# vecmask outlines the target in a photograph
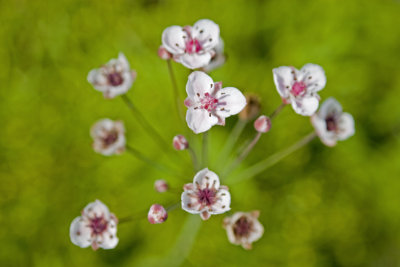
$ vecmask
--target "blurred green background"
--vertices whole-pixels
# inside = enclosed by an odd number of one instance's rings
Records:
[[[376,0],[264,1],[165,1],[161,0],[115,1],[39,1],[14,0],[0,2],[0,69],[1,91],[0,121],[2,125],[0,144],[0,266],[332,266],[400,266],[400,107],[398,103],[400,83],[399,67],[400,59],[399,1]],[[188,133],[187,126],[179,121],[176,115],[166,63],[157,57],[162,32],[167,26],[192,24],[202,18],[209,18],[219,24],[229,59],[223,67],[211,73],[214,80],[262,96],[263,113],[268,114],[281,103],[273,83],[271,68],[283,65],[301,66],[310,62],[323,66],[327,76],[327,85],[320,95],[324,99],[332,95],[341,102],[345,110],[353,114],[356,122],[356,135],[332,148],[326,147],[317,139],[253,179],[230,186],[232,197],[232,211],[260,210],[265,233],[250,252],[229,243],[222,225],[223,214],[201,223],[198,216],[190,216],[179,208],[171,212],[167,223],[151,226],[144,217],[152,203],[170,205],[179,201],[181,184],[192,181],[193,173],[189,165],[183,163],[172,149],[164,153],[140,127],[120,98],[106,100],[85,80],[89,70],[99,66],[123,51],[139,76],[128,95],[169,143],[177,133]],[[120,218],[134,214],[144,216],[118,226],[120,242],[116,249],[95,251],[74,246],[69,239],[69,225],[85,205],[99,198]],[[89,129],[95,121],[105,117],[124,120],[127,130],[128,143],[156,161],[178,168],[187,176],[186,180],[153,170],[127,153],[113,157],[104,157],[92,151]],[[290,145],[312,130],[309,119],[295,114],[291,108],[286,108],[275,121],[271,132],[263,136],[256,148],[240,168],[244,168]],[[214,127],[210,133],[210,169],[220,173],[228,161],[217,161],[219,151],[238,118],[228,118],[226,127]],[[157,194],[153,189],[153,181],[164,177],[177,189],[175,193]],[[189,71],[179,64],[173,64],[182,96]],[[238,147],[255,134],[249,124],[241,137]],[[200,144],[198,136],[192,139],[196,148]],[[184,150],[181,155],[190,160]]]

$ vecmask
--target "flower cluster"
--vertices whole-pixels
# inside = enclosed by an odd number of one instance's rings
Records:
[[[242,162],[257,143],[263,134],[268,133],[272,127],[272,121],[284,107],[290,104],[295,112],[303,116],[310,116],[315,132],[294,146],[298,148],[310,141],[317,135],[326,146],[335,146],[338,140],[344,140],[355,134],[353,117],[348,113],[344,113],[340,104],[333,98],[328,98],[317,112],[320,99],[318,94],[326,85],[325,72],[321,66],[309,63],[305,65],[299,70],[291,66],[282,66],[273,69],[273,80],[283,103],[269,116],[261,114],[261,99],[253,94],[244,94],[236,87],[222,87],[222,82],[216,82],[206,73],[225,63],[224,44],[220,36],[220,27],[214,22],[207,19],[198,20],[193,26],[170,26],[162,32],[162,44],[158,51],[159,57],[167,61],[177,100],[178,112],[183,105],[187,106],[186,117],[187,126],[196,134],[203,133],[203,165],[199,166],[196,152],[188,140],[192,140],[195,136],[187,138],[180,134],[173,136],[172,143],[174,150],[190,154],[195,171],[193,181],[183,185],[183,190],[174,188],[165,179],[157,179],[154,184],[155,191],[161,193],[168,192],[173,194],[177,192],[177,203],[167,208],[159,204],[152,204],[147,214],[149,224],[158,224],[166,222],[169,212],[178,206],[190,214],[198,214],[204,220],[208,220],[211,216],[231,212],[231,194],[227,186],[221,185],[220,177],[205,164],[207,156],[206,132],[216,125],[225,126],[227,117],[239,114],[238,122],[221,153],[223,159],[228,160],[228,155],[247,123],[252,122],[255,137],[244,148],[232,164],[227,164],[221,176],[227,182],[230,172]],[[73,220],[70,227],[70,238],[73,244],[83,248],[90,246],[95,250],[99,248],[108,249],[116,247],[119,240],[116,235],[118,220],[101,201],[97,200],[85,206],[80,216]],[[90,70],[87,79],[95,89],[103,93],[104,97],[109,99],[120,95],[136,117],[140,125],[148,132],[151,137],[158,138],[160,143],[164,142],[163,138],[140,112],[126,94],[133,84],[137,73],[130,69],[129,62],[121,52],[117,59],[113,59],[98,69]],[[118,120],[102,119],[93,125],[90,132],[92,138],[94,151],[105,156],[115,155],[127,151],[150,166],[174,176],[174,171],[150,158],[133,146],[127,146],[124,123]],[[243,212],[239,211],[223,219],[223,226],[226,230],[228,239],[233,244],[240,245],[247,250],[252,248],[252,243],[260,239],[265,231],[259,219],[260,211]],[[187,78],[186,89],[187,97],[184,101],[180,99],[171,68],[171,59],[192,70]],[[268,165],[261,161],[252,170],[263,171]],[[264,160],[270,162],[282,157],[278,154]],[[121,221],[131,221],[134,216],[129,216]]]

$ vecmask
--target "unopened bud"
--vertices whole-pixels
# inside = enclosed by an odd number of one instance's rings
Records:
[[[148,213],[148,221],[152,224],[158,224],[162,223],[166,221],[168,217],[168,213],[167,212],[163,206],[158,204],[153,204],[150,208],[149,212]]]
[[[259,113],[261,108],[260,100],[259,97],[253,94],[247,94],[246,97],[246,101],[247,103],[243,110],[239,113],[239,118],[242,120],[251,120],[255,118]]]
[[[257,132],[264,133],[268,132],[271,128],[271,122],[270,118],[264,115],[261,115],[254,123],[254,128],[255,128]]]
[[[154,184],[154,187],[157,192],[162,193],[166,192],[169,188],[169,187],[166,181],[161,179],[160,180],[156,180]]]
[[[161,59],[166,60],[168,60],[172,58],[171,52],[170,54],[163,46],[159,46],[161,47],[158,50],[158,55]]]
[[[183,150],[188,148],[189,146],[189,144],[185,137],[182,135],[178,135],[173,138],[173,147],[177,150]]]

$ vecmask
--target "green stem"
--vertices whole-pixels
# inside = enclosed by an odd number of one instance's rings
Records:
[[[281,151],[274,154],[243,171],[229,183],[232,184],[240,182],[251,178],[265,170],[274,165],[284,158],[302,147],[307,144],[311,141],[316,137],[316,133],[312,132],[291,146]]]
[[[160,146],[166,149],[169,149],[170,147],[161,136],[151,125],[142,114],[136,107],[127,95],[125,95],[125,94],[121,96],[124,102],[131,111],[136,118],[139,123],[149,134],[153,136],[153,137]]]
[[[140,160],[144,162],[155,169],[169,174],[172,176],[177,177],[177,176],[182,178],[185,179],[186,179],[186,177],[182,175],[178,174],[173,170],[170,168],[166,166],[156,162],[145,156],[140,152],[134,148],[129,146],[126,147],[126,148],[128,152],[135,157]]]
[[[226,159],[232,151],[233,148],[241,134],[247,123],[247,121],[245,120],[241,120],[239,119],[236,123],[227,140],[219,156],[218,161],[219,162],[220,162]]]
[[[227,169],[223,172],[221,176],[224,177],[225,177],[235,169],[247,156],[258,142],[262,134],[261,132],[258,132],[254,138],[249,144],[236,159],[233,163],[231,163]]]
[[[202,155],[202,168],[203,168],[207,167],[208,163],[208,132],[209,131],[203,133]]]
[[[269,117],[271,120],[277,116],[283,109],[287,104],[283,103],[275,109],[271,114]]]
[[[176,110],[180,119],[184,122],[184,118],[182,109],[180,96],[177,85],[171,62],[171,60],[167,60],[167,64],[169,73],[169,75],[171,79],[173,90],[175,106],[176,106]]]
[[[198,161],[196,154],[192,147],[189,146],[188,149],[188,151],[192,159],[193,167],[195,171],[198,171],[199,170]]]

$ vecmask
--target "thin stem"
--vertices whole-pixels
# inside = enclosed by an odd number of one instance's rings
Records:
[[[181,203],[179,202],[174,204],[173,204],[167,207],[166,210],[168,212],[172,211],[178,207]]]
[[[302,147],[307,144],[311,141],[316,137],[316,133],[312,132],[291,146],[281,151],[274,154],[250,167],[242,172],[231,181],[230,182],[231,184],[240,182],[244,180],[249,179],[260,173],[270,167],[274,165],[284,158]]]
[[[142,114],[136,107],[126,94],[125,96],[125,94],[121,96],[124,102],[131,111],[136,118],[140,124],[147,132],[153,136],[160,146],[167,149],[169,148],[169,146],[161,136],[151,125]]]
[[[150,166],[160,171],[165,172],[175,177],[178,176],[182,178],[186,178],[184,176],[176,173],[175,171],[168,167],[156,162],[149,158],[145,156],[140,152],[134,148],[129,146],[126,147],[128,152],[138,159],[146,163]]]
[[[208,132],[204,132],[203,134],[202,155],[202,167],[207,167],[208,163]]]
[[[271,120],[277,116],[283,109],[287,104],[283,103],[275,109],[271,114],[269,117]]]
[[[188,151],[192,159],[193,167],[196,172],[199,168],[198,164],[198,160],[195,152],[192,147],[189,146],[188,149]]]
[[[249,144],[236,159],[223,173],[222,176],[226,176],[238,166],[247,156],[258,142],[262,134],[261,132],[258,132],[254,138]]]
[[[227,140],[223,148],[221,153],[220,153],[218,162],[219,162],[226,159],[232,151],[232,150],[234,146],[241,134],[247,123],[247,121],[245,120],[241,120],[239,119],[236,123]]]
[[[167,60],[167,64],[169,73],[171,80],[173,89],[174,99],[175,104],[178,115],[181,120],[184,121],[184,118],[181,103],[182,103],[180,97],[176,81],[172,66],[171,61],[172,60]]]

